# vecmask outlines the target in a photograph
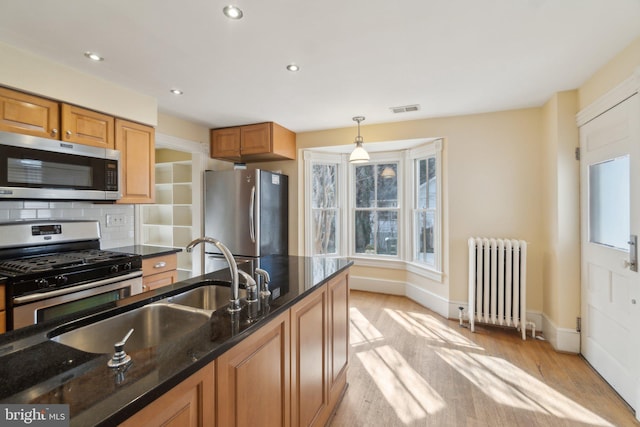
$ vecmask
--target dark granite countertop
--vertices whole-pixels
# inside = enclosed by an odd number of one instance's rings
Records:
[[[110,251],[128,253],[134,254],[142,256],[142,259],[166,255],[174,253],[181,252],[182,248],[163,247],[157,246],[135,245],[123,247],[111,248],[105,249]]]
[[[84,352],[47,339],[66,331],[143,306],[206,284],[219,283],[229,277],[228,270],[208,274],[176,283],[160,289],[114,302],[112,308],[91,316],[74,320],[51,321],[10,332],[0,336],[0,402],[32,404],[51,403],[70,404],[71,426],[114,425],[123,421],[213,360],[340,272],[351,266],[352,262],[346,259],[270,256],[259,259],[259,267],[269,271],[271,278],[270,288],[272,295],[252,310],[253,315],[249,316],[246,300],[239,314],[230,315],[225,307],[215,311],[204,325],[170,342],[130,352],[133,362],[122,375],[106,366],[112,354],[96,354]]]

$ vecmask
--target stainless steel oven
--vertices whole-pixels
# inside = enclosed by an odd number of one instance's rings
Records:
[[[142,271],[136,271],[123,276],[88,283],[42,294],[35,294],[13,298],[13,325],[15,329],[42,322],[47,320],[81,312],[90,312],[98,310],[102,307],[106,307],[113,302],[142,292]]]
[[[112,306],[116,301],[142,292],[142,261],[139,255],[100,249],[100,229],[98,221],[40,220],[0,223],[0,276],[6,277],[6,311],[7,331],[73,314],[95,312]]]

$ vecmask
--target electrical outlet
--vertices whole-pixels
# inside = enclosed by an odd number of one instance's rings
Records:
[[[114,227],[121,226],[125,225],[125,216],[122,214],[107,214],[106,217],[106,227]]]

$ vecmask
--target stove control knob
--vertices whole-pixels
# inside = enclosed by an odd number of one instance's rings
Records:
[[[112,265],[110,268],[110,272],[113,273],[117,273],[119,270],[119,266],[117,265]]]
[[[61,286],[65,285],[68,281],[68,277],[63,275],[59,275],[54,278],[54,280],[56,285]]]
[[[37,284],[38,288],[43,289],[49,287],[50,285],[47,279],[43,278],[39,279],[38,279],[34,282]]]
[[[132,263],[130,262],[128,262],[123,265],[124,270],[131,270],[132,268]]]

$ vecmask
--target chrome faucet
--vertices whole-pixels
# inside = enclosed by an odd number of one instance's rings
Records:
[[[268,297],[272,294],[271,293],[268,286],[271,279],[269,273],[265,270],[260,268],[256,268],[255,273],[261,278],[260,295],[260,296],[264,298]]]
[[[207,237],[203,237],[191,241],[186,247],[186,252],[191,252],[195,246],[201,243],[210,243],[215,245],[221,252],[225,258],[229,266],[231,273],[231,280],[230,295],[228,311],[231,312],[235,312],[240,311],[239,285],[238,270],[236,261],[228,248],[221,242],[215,238]]]
[[[256,281],[247,273],[241,270],[238,270],[238,273],[245,279],[246,283],[246,287],[247,295],[246,299],[248,303],[253,303],[257,302],[258,298],[258,291]]]

